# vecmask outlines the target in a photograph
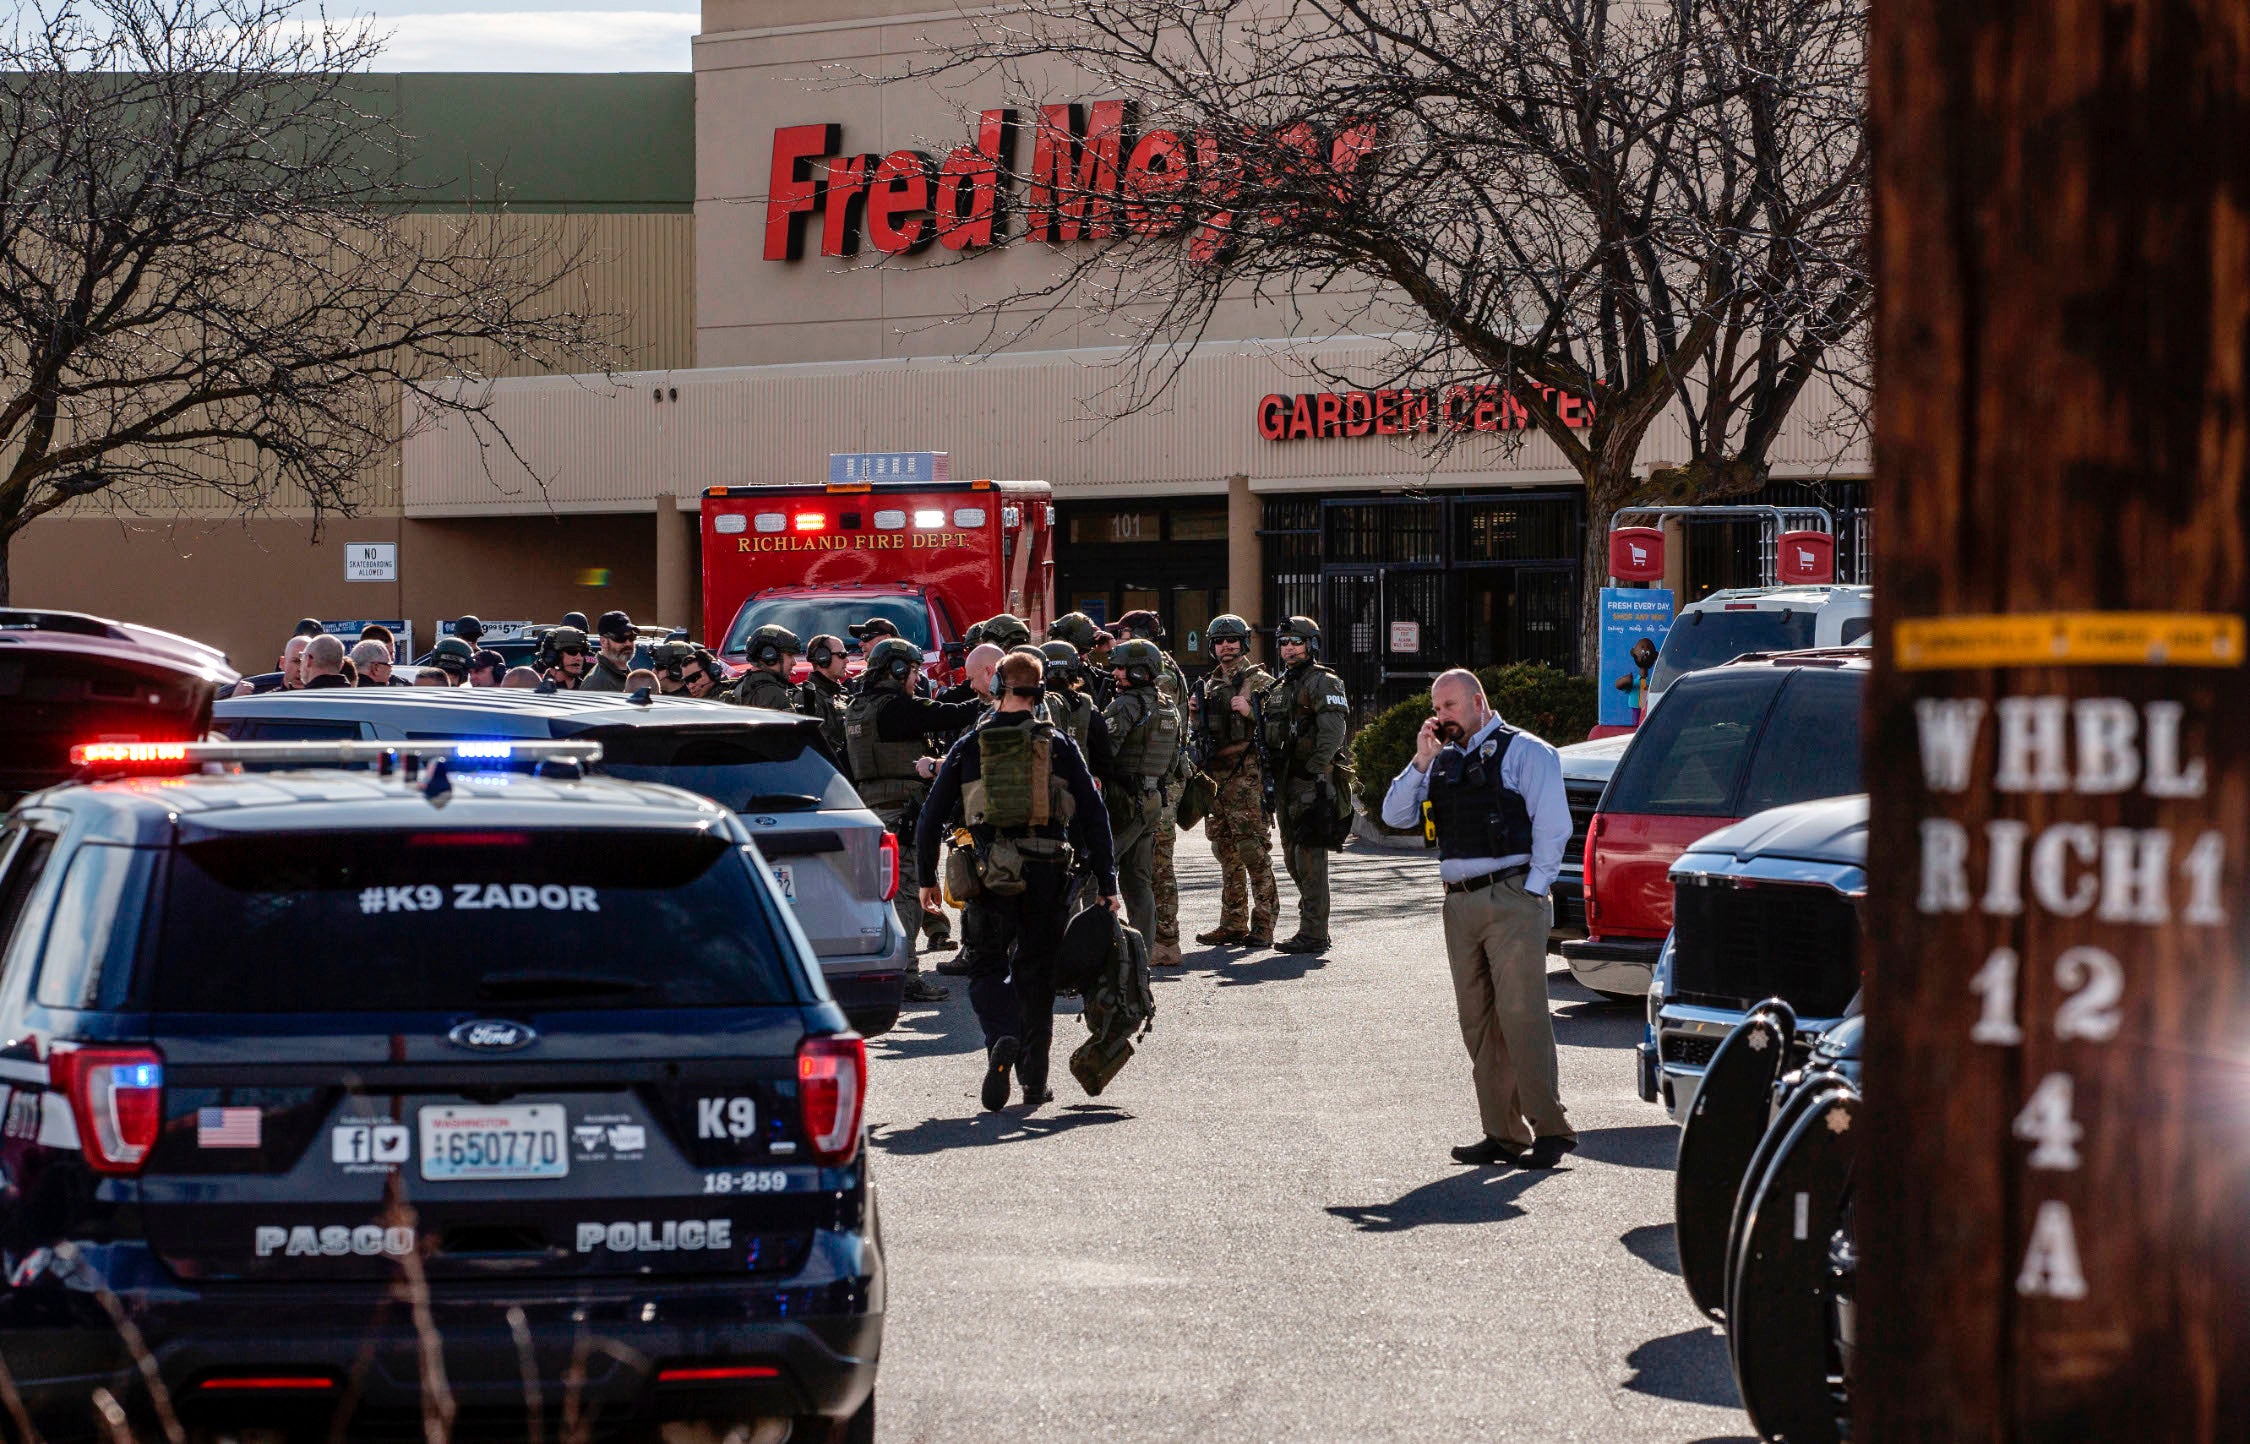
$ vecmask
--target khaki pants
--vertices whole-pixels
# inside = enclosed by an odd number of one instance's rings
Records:
[[[1463,1041],[1469,1053],[1483,1130],[1488,1137],[1526,1146],[1538,1136],[1575,1137],[1559,1100],[1558,1065],[1546,984],[1546,945],[1551,922],[1551,903],[1524,892],[1520,878],[1445,896],[1442,916]]]

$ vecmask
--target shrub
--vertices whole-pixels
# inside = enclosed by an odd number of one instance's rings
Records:
[[[1597,717],[1597,697],[1592,679],[1568,674],[1544,663],[1527,662],[1487,668],[1477,674],[1495,710],[1510,724],[1558,746],[1585,740]],[[1418,729],[1430,713],[1429,698],[1423,693],[1387,708],[1359,730],[1352,743],[1361,803],[1371,818],[1379,821],[1382,801],[1390,783],[1412,756]]]
[[[1529,732],[1558,747],[1584,741],[1598,718],[1598,702],[1594,681],[1588,677],[1571,675],[1542,662],[1522,662],[1483,669],[1477,674],[1495,711],[1511,725]]]

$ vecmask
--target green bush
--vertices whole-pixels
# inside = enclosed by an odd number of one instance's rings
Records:
[[[1510,725],[1530,732],[1558,748],[1585,740],[1598,718],[1597,692],[1592,678],[1572,675],[1542,662],[1525,662],[1485,668],[1477,674],[1495,711]]]
[[[1530,662],[1487,668],[1477,674],[1494,708],[1506,722],[1559,746],[1584,740],[1597,718],[1597,697],[1592,679],[1570,675],[1543,663]],[[1429,698],[1423,693],[1387,708],[1359,730],[1352,743],[1361,800],[1370,817],[1379,820],[1382,801],[1390,783],[1411,759],[1419,727],[1430,714]]]

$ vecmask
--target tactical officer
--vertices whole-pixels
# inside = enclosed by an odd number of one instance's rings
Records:
[[[1153,824],[1152,855],[1152,885],[1155,933],[1149,937],[1151,965],[1176,965],[1180,962],[1177,883],[1175,867],[1177,816],[1171,804],[1195,769],[1186,747],[1189,692],[1184,673],[1170,654],[1161,649],[1165,638],[1160,618],[1152,611],[1138,610],[1121,617],[1119,625],[1131,636],[1156,646],[1163,665],[1157,683],[1159,693],[1178,718],[1183,745],[1175,755],[1171,772],[1163,781],[1167,804]]]
[[[584,612],[572,611],[564,615],[561,622],[562,626],[575,628],[582,633],[590,634],[594,628]]]
[[[987,1066],[979,1098],[988,1111],[1006,1105],[1014,1068],[1026,1103],[1035,1106],[1053,1097],[1047,1085],[1053,1014],[1055,953],[1062,937],[1073,840],[1084,850],[1103,904],[1116,911],[1117,890],[1105,803],[1074,744],[1035,710],[1043,696],[1041,663],[1036,657],[1016,652],[1003,658],[998,671],[999,697],[996,710],[948,751],[915,830],[915,866],[924,905],[940,906],[937,870],[941,842],[957,812],[974,839],[982,889],[966,902],[966,916],[992,943],[971,962],[970,997],[986,1042]]]
[[[844,712],[845,749],[857,790],[865,803],[901,839],[913,835],[937,760],[927,755],[927,739],[934,734],[951,734],[972,726],[984,712],[981,703],[942,704],[912,694],[913,680],[922,668],[922,654],[910,642],[888,637],[870,649],[859,692],[848,700]],[[902,887],[894,902],[901,926],[911,941],[924,929],[922,901]],[[948,993],[920,977],[918,959],[907,982],[905,998],[918,1002],[941,1001]]]
[[[848,655],[841,638],[822,633],[808,642],[805,656],[812,669],[805,682],[797,689],[796,710],[820,720],[820,730],[835,757],[841,761],[846,758],[843,724],[843,713],[846,697],[845,675]]]
[[[1196,938],[1204,946],[1245,945],[1254,948],[1271,947],[1278,910],[1278,892],[1270,855],[1271,845],[1257,717],[1261,698],[1273,685],[1272,675],[1248,656],[1250,629],[1242,617],[1227,613],[1211,621],[1205,634],[1215,665],[1202,683],[1196,710],[1205,770],[1215,785],[1215,797],[1202,825],[1222,874],[1222,916],[1217,928]]]
[[[482,688],[500,687],[503,678],[510,669],[505,655],[489,647],[475,651],[467,679],[467,685]]]
[[[1055,618],[1048,628],[1048,641],[1069,643],[1077,657],[1082,657],[1093,645],[1100,630],[1085,612],[1074,611]]]
[[[596,628],[599,652],[580,686],[581,691],[619,693],[627,691],[633,658],[638,646],[638,634],[628,614],[619,609],[602,613]]]
[[[1044,684],[1046,695],[1043,705],[1050,721],[1069,734],[1097,776],[1107,775],[1109,768],[1106,729],[1102,727],[1099,748],[1094,740],[1097,729],[1101,727],[1101,714],[1081,689],[1078,679],[1078,654],[1066,641],[1050,641],[1041,649],[1045,662]]]
[[[1132,926],[1150,938],[1159,924],[1154,886],[1156,838],[1170,809],[1169,785],[1183,745],[1179,714],[1159,691],[1163,659],[1154,642],[1136,639],[1116,645],[1111,658],[1117,692],[1104,715],[1113,755],[1107,783],[1120,884]],[[1176,966],[1182,961],[1176,940],[1168,947],[1151,942],[1149,965]]]
[[[484,627],[479,618],[472,614],[462,616],[452,626],[451,635],[462,639],[471,649],[472,655],[480,647],[484,633]]]
[[[795,711],[796,692],[788,680],[795,659],[804,650],[798,638],[785,627],[767,624],[756,629],[748,639],[746,653],[749,668],[737,679],[729,700],[737,705],[785,711]]]
[[[1443,921],[1460,1025],[1470,1058],[1484,1137],[1451,1152],[1458,1162],[1552,1168],[1577,1142],[1559,1099],[1556,1049],[1546,987],[1546,950],[1552,915],[1549,888],[1558,873],[1572,826],[1558,754],[1547,742],[1507,726],[1491,709],[1474,673],[1455,668],[1432,684],[1433,714],[1418,731],[1415,755],[1390,786],[1382,806],[1385,823],[1402,829],[1419,825],[1426,798],[1435,826],[1444,888]]]
[[[543,675],[542,687],[558,690],[575,690],[579,688],[589,666],[590,645],[585,632],[578,627],[566,625],[549,630],[541,638],[539,662]]]
[[[720,674],[716,660],[706,649],[685,641],[665,641],[651,648],[651,662],[658,679],[658,689],[666,696],[684,696],[699,699],[713,697],[720,684]]]
[[[1283,672],[1262,706],[1268,754],[1277,769],[1276,803],[1286,867],[1299,893],[1299,926],[1296,935],[1276,945],[1278,952],[1318,953],[1330,946],[1327,854],[1337,796],[1349,797],[1335,775],[1344,750],[1350,714],[1343,679],[1315,659],[1320,639],[1318,624],[1305,617],[1291,617],[1275,632]]]

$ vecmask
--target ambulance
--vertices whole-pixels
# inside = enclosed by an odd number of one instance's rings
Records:
[[[748,639],[760,626],[781,625],[804,643],[823,633],[843,638],[856,659],[864,650],[850,628],[874,618],[887,621],[922,652],[933,678],[957,673],[966,628],[1001,611],[1021,617],[1040,638],[1053,614],[1054,511],[1051,488],[1045,481],[857,480],[814,485],[713,487],[703,494],[700,517],[705,641],[732,667],[745,663]]]

